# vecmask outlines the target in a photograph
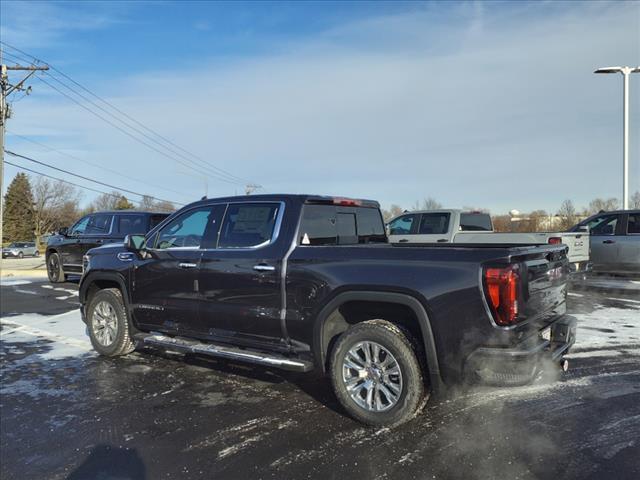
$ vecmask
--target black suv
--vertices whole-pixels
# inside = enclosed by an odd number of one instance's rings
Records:
[[[127,211],[109,211],[92,213],[81,218],[70,228],[63,228],[55,235],[49,236],[46,252],[46,261],[49,280],[54,283],[65,281],[67,274],[82,274],[82,257],[88,250],[102,245],[115,242],[122,242],[125,236],[129,234],[144,234],[164,220],[170,214],[164,213],[141,212],[126,210]]]

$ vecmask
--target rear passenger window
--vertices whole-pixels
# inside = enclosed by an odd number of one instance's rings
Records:
[[[146,223],[145,221],[146,217],[142,215],[124,215],[118,217],[118,231],[121,235],[134,234],[142,234],[146,233]]]
[[[629,214],[628,220],[628,224],[627,233],[630,234],[640,234],[640,214]]]
[[[262,246],[268,244],[271,240],[273,235],[280,204],[266,203],[257,203],[255,204],[233,204],[229,205],[220,233],[218,244],[218,248],[246,248]]]
[[[446,234],[448,231],[450,213],[436,213],[422,214],[419,229],[419,234]]]
[[[95,214],[90,217],[87,227],[84,233],[91,235],[104,235],[110,232],[111,223],[112,219],[112,215],[102,214]]]

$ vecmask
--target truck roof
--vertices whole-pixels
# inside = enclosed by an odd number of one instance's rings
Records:
[[[254,201],[271,201],[294,200],[303,203],[332,203],[345,205],[349,204],[380,208],[379,202],[373,200],[352,198],[348,197],[305,194],[258,194],[256,195],[247,195],[207,198],[188,204],[188,206],[198,205],[200,204],[205,205],[214,202],[230,202],[245,201],[249,200]]]
[[[456,209],[448,209],[442,208],[440,209],[413,210],[403,212],[402,216],[403,214],[410,214],[417,213],[415,214],[430,213],[459,213],[472,214],[476,214],[491,215],[486,212],[470,210]]]

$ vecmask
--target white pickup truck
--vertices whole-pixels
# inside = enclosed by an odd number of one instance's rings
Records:
[[[568,246],[568,258],[573,272],[582,273],[591,270],[590,257],[590,246],[588,229],[576,232],[542,232],[520,233],[504,233],[494,232],[490,215],[482,212],[468,212],[456,209],[439,209],[407,212],[391,220],[386,227],[390,243],[470,243],[485,244],[489,243],[508,244],[564,244]]]

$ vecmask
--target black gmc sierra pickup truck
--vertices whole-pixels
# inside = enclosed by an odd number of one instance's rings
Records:
[[[83,259],[84,271],[80,286],[81,311],[93,346],[103,356],[125,355],[137,347],[150,346],[216,356],[300,372],[317,371],[329,374],[337,397],[349,415],[369,425],[395,425],[412,418],[425,404],[429,394],[461,380],[506,384],[528,383],[548,368],[557,368],[575,340],[575,320],[566,314],[567,246],[560,245],[388,244],[378,202],[306,195],[264,195],[201,200],[180,209],[144,236],[129,235],[124,242],[91,249]]]

